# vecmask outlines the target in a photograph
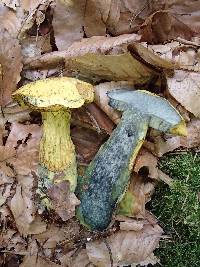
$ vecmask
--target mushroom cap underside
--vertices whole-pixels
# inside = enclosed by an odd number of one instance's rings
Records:
[[[30,83],[23,86],[13,93],[13,97],[19,104],[28,106],[34,109],[41,110],[57,110],[61,108],[77,108],[81,107],[85,103],[89,103],[93,101],[94,97],[94,93],[93,86],[90,84],[74,78],[66,77],[57,77],[55,78],[49,78]]]

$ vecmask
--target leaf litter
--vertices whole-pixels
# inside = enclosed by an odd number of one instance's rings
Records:
[[[146,203],[150,201],[158,180],[162,180],[169,185],[173,181],[158,169],[158,159],[164,154],[179,149],[194,149],[199,152],[200,143],[199,128],[200,102],[199,85],[199,41],[198,34],[200,29],[196,1],[190,1],[190,5],[177,1],[168,1],[168,6],[162,1],[137,1],[123,0],[115,2],[110,0],[100,1],[53,1],[27,1],[1,1],[0,6],[0,79],[1,101],[0,130],[0,223],[1,227],[0,246],[5,259],[0,258],[0,263],[24,267],[35,266],[39,267],[50,266],[82,267],[138,265],[145,266],[160,262],[153,253],[163,235],[163,231],[158,222],[146,209]],[[84,173],[84,169],[95,156],[100,147],[109,136],[120,120],[121,114],[108,105],[107,92],[117,88],[123,90],[146,89],[165,97],[177,108],[187,122],[188,135],[184,138],[149,130],[145,143],[137,157],[129,187],[127,193],[134,199],[128,209],[121,204],[120,208],[124,213],[113,216],[112,227],[103,233],[92,233],[79,224],[75,216],[75,207],[79,202],[75,195],[69,191],[69,186],[66,182],[51,187],[49,194],[54,206],[54,212],[38,213],[36,187],[38,179],[37,173],[39,145],[42,132],[39,114],[30,115],[30,110],[21,108],[12,102],[11,93],[20,86],[31,81],[54,76],[71,76],[91,82],[95,85],[95,102],[73,113],[72,120],[71,135],[75,145],[80,173]],[[191,16],[184,16],[187,12]]]

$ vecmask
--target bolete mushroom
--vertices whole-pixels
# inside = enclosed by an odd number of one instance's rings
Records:
[[[43,124],[43,134],[40,143],[39,157],[41,166],[43,166],[52,173],[61,172],[65,174],[64,179],[70,181],[70,185],[71,191],[74,191],[77,183],[77,170],[75,149],[70,136],[70,127],[71,109],[79,108],[86,103],[92,102],[94,97],[93,89],[92,85],[74,78],[64,77],[59,77],[57,78],[49,78],[30,83],[23,86],[14,93],[13,92],[13,97],[19,104],[28,106],[33,110],[41,111]],[[48,184],[49,181],[43,181],[44,184]],[[59,183],[59,178],[55,181]]]
[[[148,128],[151,127],[161,131],[179,135],[186,135],[186,128],[185,123],[182,117],[168,101],[163,98],[143,90],[131,91],[118,90],[113,92],[107,93],[110,99],[109,104],[112,107],[123,112],[122,119],[106,143],[100,149],[93,160],[88,167],[84,176],[78,181],[77,192],[78,198],[82,201],[76,213],[81,223],[90,229],[101,231],[108,227],[111,221],[112,215],[123,195],[129,183],[130,175],[135,158],[144,141]]]

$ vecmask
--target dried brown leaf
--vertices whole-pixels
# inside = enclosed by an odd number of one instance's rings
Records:
[[[48,225],[48,227],[46,231],[40,234],[34,235],[34,237],[40,244],[43,248],[48,249],[52,249],[56,248],[56,246],[64,241],[64,244],[67,239],[68,243],[71,239],[72,243],[74,238],[75,240],[75,237],[79,237],[80,233],[79,234],[80,228],[80,224],[75,220],[69,220],[69,221],[60,227],[59,227],[54,224],[52,224]]]
[[[22,108],[17,105],[17,104],[12,102],[12,103],[3,108],[2,107],[2,111],[0,114],[0,127],[3,128],[4,128],[6,122],[12,122],[16,121],[19,122],[23,122],[31,119],[30,118],[29,112],[31,111],[27,109],[29,108]]]
[[[55,40],[58,50],[66,50],[72,43],[76,41],[80,41],[82,38],[84,33],[83,30],[83,23],[85,7],[85,3],[86,1],[73,0],[73,3],[70,5],[64,1],[62,0],[56,0],[56,6],[54,9],[54,13],[53,24]]]
[[[139,220],[134,218],[130,218],[122,215],[117,215],[115,219],[120,222],[120,230],[127,231],[141,231],[143,229],[144,225],[147,222],[144,220]]]
[[[20,267],[32,267],[30,266],[39,267],[57,267],[61,266],[45,258],[43,258],[37,255],[27,255],[29,256],[25,256],[22,263],[21,262]]]
[[[102,144],[105,137],[104,135],[99,134],[93,130],[84,128],[82,127],[75,127],[71,130],[71,134],[73,142],[74,143],[79,162],[79,163],[84,164],[89,164],[89,163],[94,157],[101,145]]]
[[[106,21],[108,17],[110,9],[111,1],[111,0],[96,1],[94,0],[88,0],[87,2],[86,0],[85,14],[84,25],[84,29],[87,37],[90,37],[95,35],[100,36],[106,36]]]
[[[130,182],[128,189],[125,194],[123,198],[119,204],[118,210],[118,214],[130,217],[145,218],[145,205],[150,199],[150,197],[154,191],[154,183],[149,181],[150,182],[145,182],[145,179],[140,175],[133,173]]]
[[[151,2],[154,9],[155,10],[167,9],[171,11],[171,13],[175,14],[178,19],[191,28],[197,33],[199,33],[200,31],[200,23],[199,18],[200,14],[199,9],[199,2],[195,0],[186,0],[182,1],[176,0],[168,0],[166,5],[166,1],[159,1],[155,0]]]
[[[118,54],[128,50],[126,48],[128,44],[129,44],[140,40],[140,36],[136,34],[126,34],[116,37],[110,37],[96,36],[89,38],[83,38],[80,42],[76,42],[71,45],[67,50],[63,51],[48,53],[41,56],[29,59],[24,59],[24,63],[26,64],[28,68],[43,68],[48,66],[52,66],[56,67],[60,64],[61,66],[65,60],[71,57],[84,55],[89,53],[104,54]]]
[[[68,181],[63,181],[61,182],[60,182],[51,186],[48,190],[48,195],[50,198],[54,208],[55,212],[61,217],[63,221],[66,221],[73,217],[75,214],[75,207],[80,204],[80,202],[75,195],[75,194],[70,192],[70,185]]]
[[[74,251],[72,251],[65,255],[61,258],[60,259],[62,266],[67,267],[95,267],[89,260],[86,250],[87,249],[82,249],[77,255],[76,250]]]
[[[177,70],[176,69],[174,77],[168,77],[167,80],[169,92],[178,102],[197,117],[200,117],[200,104],[199,106],[200,100],[200,89],[199,85],[200,81],[200,74],[198,73],[191,72],[187,71]]]
[[[22,63],[21,48],[18,40],[10,38],[10,36],[4,31],[0,30],[0,63],[1,67],[0,76],[0,93],[1,91],[0,100],[0,104],[1,106],[5,106],[7,104],[11,101],[11,94],[16,88],[17,84],[19,81],[21,77],[20,78],[20,73],[22,69]]]
[[[107,92],[117,89],[124,89],[128,90],[128,89],[132,90],[134,89],[134,85],[132,82],[120,81],[118,82],[111,82],[101,83],[97,85],[94,87],[95,95],[95,101],[100,108],[106,113],[113,122],[117,124],[120,120],[121,116],[121,114],[119,111],[115,110],[111,107],[108,105],[109,99],[107,95]]]
[[[29,176],[18,176],[18,183],[16,188],[16,192],[10,203],[10,208],[15,219],[16,224],[19,231],[23,236],[27,236],[29,234],[36,234],[44,232],[46,230],[46,226],[45,222],[40,219],[40,217],[36,216],[36,209],[34,201],[33,185],[34,185],[33,177]]]
[[[161,58],[158,54],[154,53],[153,50],[149,49],[150,48],[145,47],[145,45],[139,43],[135,43],[128,46],[129,51],[137,55],[141,58],[141,60],[145,61],[146,63],[158,68],[167,69],[174,69],[174,64],[168,60],[166,59]]]
[[[107,238],[107,242],[110,248],[112,255],[113,263],[113,267],[117,267],[119,265],[128,265],[134,263],[138,264],[146,259],[153,251],[158,245],[161,236],[163,232],[161,228],[157,225],[146,224],[141,231],[121,231]],[[100,240],[85,244],[86,248],[89,259],[92,263],[99,267],[107,267],[111,264],[110,261],[110,254],[104,240]]]
[[[155,153],[159,156],[161,156],[166,153],[174,150],[180,147],[188,148],[199,147],[200,145],[200,120],[196,119],[195,119],[188,123],[187,128],[188,134],[186,137],[182,137],[178,136],[168,137],[165,141],[162,137],[158,137],[154,139],[155,145]]]
[[[143,148],[142,148],[139,153],[136,159],[136,161],[134,167],[134,171],[138,173],[140,170],[140,169],[144,167],[148,169],[148,175],[150,178],[157,179],[159,178],[157,165],[158,161],[158,159],[150,152],[147,149]]]
[[[98,107],[95,103],[92,103],[88,105],[79,109],[73,111],[72,116],[72,122],[74,125],[78,125],[87,128],[91,128],[91,129],[96,131],[100,134],[111,134],[112,131],[115,125],[114,124],[108,116],[103,111],[103,110]]]
[[[189,41],[193,35],[194,37],[194,33],[191,28],[190,28],[174,16],[167,10],[162,10],[158,11],[157,11],[147,18],[143,24],[140,29],[140,33],[142,34],[141,40],[143,41],[147,41],[149,43],[162,43],[169,40],[174,39],[178,37],[181,37],[185,39],[189,39]]]
[[[24,125],[16,122],[13,122],[11,127],[11,131],[7,140],[6,145],[8,147],[16,148],[16,152],[17,154],[16,158],[9,159],[9,163],[13,165],[17,173],[21,175],[27,175],[31,174],[32,171],[37,171],[38,164],[39,160],[39,144],[41,136],[41,127],[35,124],[28,125]]]

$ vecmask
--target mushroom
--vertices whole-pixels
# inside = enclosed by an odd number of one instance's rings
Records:
[[[124,194],[129,183],[130,176],[135,159],[144,141],[149,126],[164,132],[180,135],[186,135],[186,126],[184,120],[178,112],[167,100],[143,90],[133,91],[117,90],[107,93],[110,99],[109,104],[112,107],[123,112],[122,119],[106,143],[100,149],[88,167],[83,177],[78,181],[77,192],[78,197],[81,203],[76,212],[77,216],[82,224],[92,230],[96,230],[101,231],[107,228],[111,222],[112,216]]]
[[[74,192],[77,182],[77,170],[75,148],[70,136],[70,123],[71,113],[70,109],[78,108],[87,103],[92,102],[94,97],[93,89],[92,85],[74,78],[64,77],[59,77],[57,78],[49,78],[30,83],[23,86],[13,93],[13,97],[20,105],[29,107],[33,110],[41,111],[43,124],[43,134],[40,143],[39,159],[41,166],[48,170],[48,175],[42,183],[47,187],[50,182],[51,185],[50,177],[52,177],[54,173],[60,172],[64,173],[64,179],[61,174],[62,179],[57,178],[54,182],[58,182],[63,179],[65,180],[69,180],[70,184],[70,190]]]

